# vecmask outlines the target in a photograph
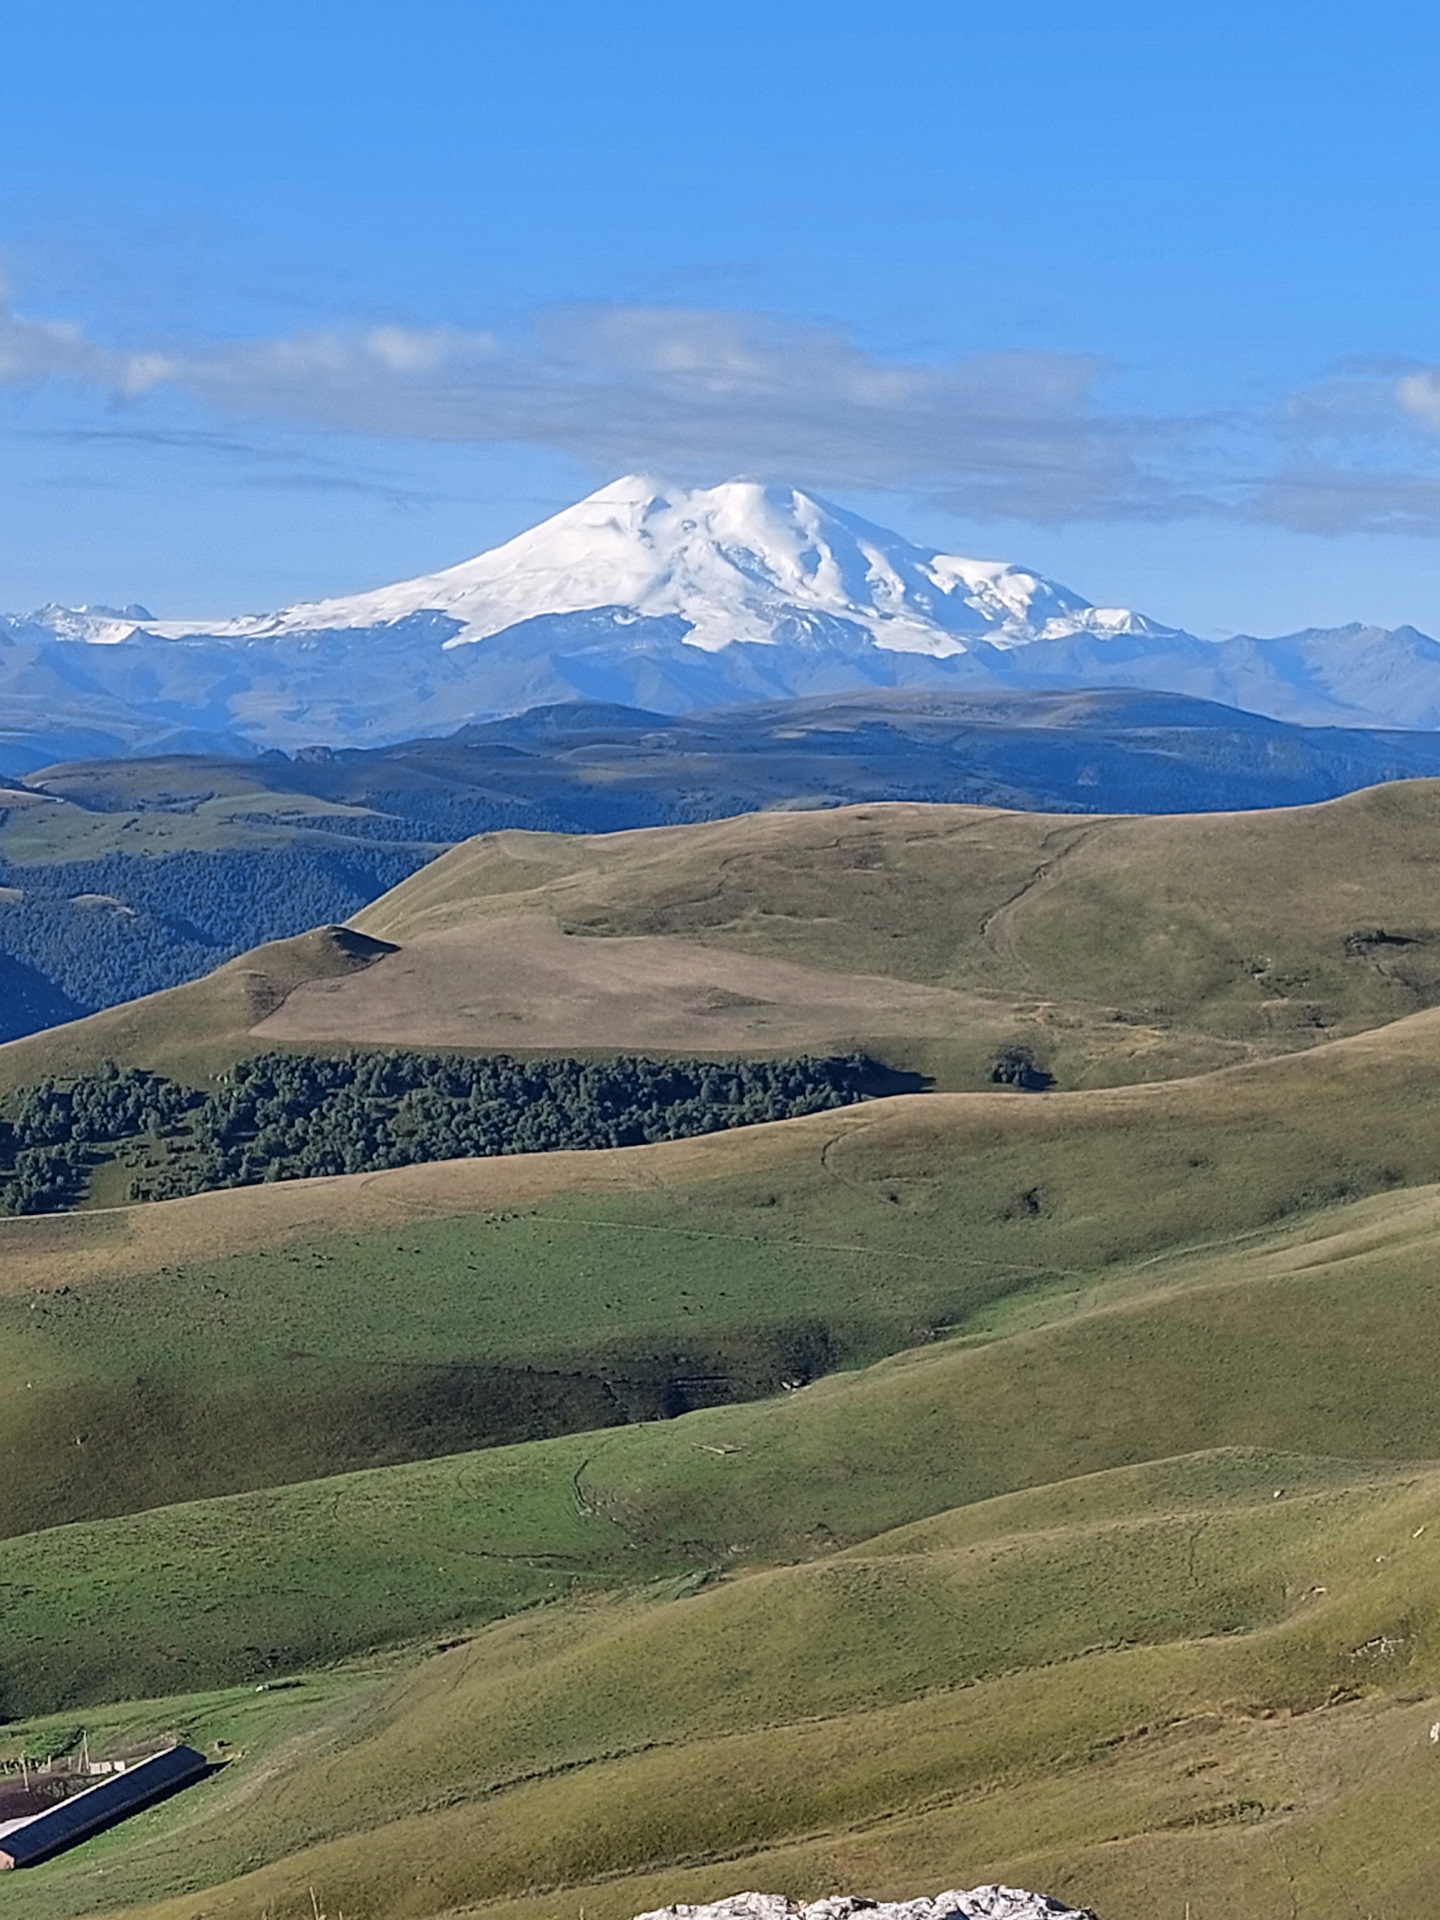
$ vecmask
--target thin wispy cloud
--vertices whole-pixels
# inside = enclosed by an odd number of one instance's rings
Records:
[[[121,370],[116,390],[131,395],[169,384],[225,411],[366,436],[545,446],[609,469],[651,465],[681,475],[756,472],[830,486],[895,487],[964,495],[973,510],[1041,520],[1142,511],[1161,485],[1144,460],[1174,437],[1169,425],[1105,415],[1092,400],[1103,367],[1088,357],[1041,353],[993,355],[936,367],[881,360],[834,332],[753,314],[603,307],[545,315],[521,338],[506,341],[489,332],[387,328],[243,344],[219,353],[141,356]]]
[[[1248,491],[1244,506],[1250,518],[1296,531],[1329,535],[1357,532],[1432,535],[1440,530],[1440,370],[1400,358],[1377,356],[1347,361],[1287,397],[1265,422],[1275,455],[1270,472]]]
[[[59,445],[108,449],[115,446],[207,456],[227,470],[232,484],[261,491],[349,494],[381,499],[399,511],[412,511],[443,498],[438,493],[404,484],[383,473],[373,473],[337,459],[321,457],[293,443],[294,433],[278,443],[260,432],[249,438],[211,430],[119,423],[113,416],[100,425],[22,429],[17,437]],[[77,479],[65,484],[85,484]]]
[[[30,320],[17,315],[6,305],[0,305],[0,383],[12,386],[34,386],[55,378],[76,379],[113,388],[118,371],[117,358],[87,339],[82,329],[72,323]]]
[[[198,346],[109,349],[71,325],[0,310],[0,384],[78,383],[138,409],[161,392],[179,393],[223,417],[372,439],[545,446],[613,472],[639,465],[693,478],[744,472],[833,488],[895,489],[928,495],[962,515],[1043,523],[1224,517],[1321,534],[1440,531],[1440,368],[1382,359],[1342,367],[1263,412],[1178,417],[1121,409],[1110,398],[1113,370],[1095,356],[1022,350],[927,364],[877,356],[838,331],[763,314],[694,308],[591,306],[544,313],[520,333],[385,325]]]
[[[1245,518],[1291,531],[1332,536],[1359,533],[1431,536],[1440,531],[1440,474],[1392,472],[1311,462],[1290,464],[1252,491],[1245,505]]]

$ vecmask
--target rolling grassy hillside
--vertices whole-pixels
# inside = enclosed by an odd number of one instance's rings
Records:
[[[285,987],[269,1008],[192,990],[0,1050],[0,1088],[107,1056],[198,1078],[245,1050],[276,1042],[332,1048],[349,1043],[572,1051],[593,1047],[697,1054],[861,1050],[955,1088],[986,1086],[998,1059],[1019,1047],[1065,1088],[1172,1077],[1297,1048],[1397,1018],[1440,999],[1440,784],[1417,780],[1316,806],[1261,814],[1086,819],[906,804],[778,814],[596,837],[500,832],[456,847],[356,917],[356,928],[403,949],[339,984],[327,961],[305,980],[307,947],[284,956]],[[240,973],[282,964],[274,951],[240,962]]]
[[[486,942],[499,940],[507,992],[548,996],[523,942],[668,961],[719,995],[732,960],[955,998],[955,1026],[896,1026],[891,1051],[983,1077],[984,1045],[1026,1042],[1071,1091],[929,1093],[666,1146],[430,1165],[0,1225],[0,1760],[85,1725],[102,1741],[175,1731],[234,1761],[209,1784],[23,1880],[26,1920],[113,1912],[147,1920],[294,1920],[320,1906],[354,1920],[434,1920],[481,1904],[504,1920],[607,1919],[751,1885],[896,1895],[992,1878],[1047,1888],[1116,1920],[1404,1917],[1423,1910],[1440,1858],[1433,1814],[1440,1691],[1440,1286],[1440,1006],[1440,982],[1433,872],[1440,789],[1420,784],[1278,816],[1083,822],[914,806],[757,818],[595,840],[507,833],[457,848],[344,932],[283,944],[177,992],[0,1051],[6,1085],[105,1054],[202,1078],[249,1045],[329,1045],[315,1006],[399,1018],[409,977],[461,1007],[483,1003]],[[1230,1070],[1121,1086],[1186,1054]],[[565,1015],[620,1045],[583,995]]]
[[[1414,781],[1319,806],[1251,815],[1134,816],[1081,821],[1054,816],[900,805],[805,816],[770,815],[591,842],[504,834],[457,848],[356,918],[368,932],[406,944],[516,913],[546,913],[571,935],[685,938],[718,948],[965,992],[1006,995],[1040,1025],[1072,1011],[1262,1042],[1377,1024],[1429,1001],[1440,982],[1434,936],[1440,785]]]
[[[830,1031],[898,1064],[929,1064],[945,1085],[984,1085],[999,1045],[1022,1042],[1064,1087],[1169,1076],[1378,1024],[1433,1001],[1440,990],[1436,848],[1440,788],[1419,781],[1316,807],[1253,816],[1128,817],[1094,820],[905,805],[771,816],[588,840],[504,834],[469,843],[434,863],[356,919],[363,930],[402,945],[405,953],[337,994],[301,988],[264,1027],[270,1037],[301,1042],[367,1038],[414,1044],[442,1007],[446,1043],[563,1045],[603,1030],[629,1041],[627,1010],[594,986],[592,969],[610,942],[625,941],[624,966],[642,972],[682,941],[690,1002],[670,1044],[712,1027],[729,993],[771,1004],[749,1044],[814,1044],[815,970],[855,980],[858,1003],[832,1013]],[[807,984],[758,986],[744,970],[760,962],[811,969]],[[890,1005],[883,981],[945,997],[912,1007]],[[556,927],[570,952],[570,992],[557,977]],[[536,996],[525,998],[525,942],[534,947]]]
[[[618,1920],[648,1903],[760,1883],[806,1894],[862,1883],[880,1894],[984,1875],[1047,1885],[1123,1920],[1150,1920],[1159,1882],[1203,1912],[1262,1916],[1288,1883],[1307,1914],[1339,1915],[1362,1883],[1379,1913],[1401,1913],[1436,1860],[1426,1750],[1437,1685],[1434,1600],[1440,1476],[1233,1449],[1113,1471],[972,1505],[818,1561],[556,1605],[413,1654],[389,1675],[343,1670],[301,1686],[277,1726],[206,1696],[97,1717],[227,1739],[237,1764],[212,1786],[132,1832],[30,1876],[27,1913],[78,1914],[176,1894],[157,1914],[298,1916],[315,1886],[331,1911],[428,1916],[487,1899],[517,1913],[592,1910]],[[464,1537],[403,1527],[404,1494],[391,1507],[393,1570],[429,1568]],[[360,1590],[361,1558],[323,1531],[315,1542]],[[204,1544],[202,1516],[178,1509],[173,1555]],[[533,1568],[528,1598],[564,1577]],[[351,1542],[363,1509],[341,1507]],[[223,1577],[216,1600],[242,1597]],[[272,1548],[264,1571],[285,1580]]]
[[[342,918],[448,843],[502,828],[591,833],[783,808],[902,798],[1075,812],[1272,806],[1319,800],[1379,781],[1435,774],[1440,752],[1431,736],[1296,729],[1184,697],[1121,693],[940,696],[880,693],[676,718],[602,705],[555,706],[437,739],[337,754],[321,747],[245,760],[198,756],[81,762],[43,768],[0,789],[0,961],[38,975],[20,991],[17,975],[0,1011],[0,1036],[8,1038],[192,978],[231,955],[324,918]]]
[[[1440,1208],[1435,1190],[1366,1201],[1260,1243],[1180,1256],[1123,1271],[1088,1300],[1031,1301],[1016,1330],[935,1345],[768,1400],[610,1429],[28,1534],[0,1545],[0,1575],[9,1595],[0,1673],[11,1711],[255,1677],[405,1636],[512,1609],[571,1582],[820,1556],[935,1512],[1067,1476],[1226,1445],[1395,1462],[1440,1458],[1440,1404],[1430,1390],[1440,1311],[1434,1276]],[[189,1597],[184,1634],[156,1631],[163,1610]]]
[[[1005,1094],[901,1097],[765,1128],[645,1148],[446,1163],[375,1175],[236,1190],[146,1208],[0,1222],[0,1516],[5,1533],[490,1443],[599,1427],[758,1394],[950,1334],[986,1335],[1150,1280],[1153,1264],[1185,1246],[1237,1245],[1330,1205],[1440,1179],[1440,1012],[1344,1041],[1195,1081],[1032,1098]]]

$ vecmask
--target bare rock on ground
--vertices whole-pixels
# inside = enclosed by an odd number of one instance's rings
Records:
[[[807,1905],[796,1905],[782,1895],[750,1892],[735,1895],[707,1905],[678,1905],[640,1916],[637,1920],[849,1920],[850,1916],[863,1914],[866,1920],[1098,1920],[1089,1910],[1076,1910],[1039,1893],[989,1884],[965,1891],[951,1890],[933,1896],[895,1902],[877,1902],[860,1896],[832,1896]]]

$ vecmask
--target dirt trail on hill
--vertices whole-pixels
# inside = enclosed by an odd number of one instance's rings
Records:
[[[252,1033],[268,1040],[486,1048],[657,1049],[708,1054],[769,1048],[835,1052],[891,1032],[959,1035],[995,1009],[979,997],[872,975],[850,975],[714,948],[670,936],[590,937],[564,934],[541,916],[515,916],[421,935],[359,974],[302,983]]]
[[[992,952],[1003,959],[1019,965],[1025,964],[1015,948],[1014,927],[1020,908],[1037,894],[1055,883],[1060,871],[1080,848],[1092,839],[1098,829],[1088,826],[1064,839],[1061,845],[1039,864],[1018,891],[985,916],[980,923],[980,932]]]

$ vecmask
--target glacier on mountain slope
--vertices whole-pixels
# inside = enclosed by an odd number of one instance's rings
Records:
[[[27,618],[0,619],[0,766],[19,771],[60,758],[143,752],[381,745],[563,700],[599,700],[668,713],[878,689],[1031,689],[1125,687],[1184,693],[1309,725],[1440,728],[1440,645],[1417,631],[1351,627],[1264,640],[1204,641],[1125,609],[1101,608],[1023,568],[926,549],[793,489],[740,481],[691,491],[632,477],[615,482],[501,546],[445,571],[358,595],[295,605],[278,613],[205,622],[154,621],[143,607],[43,608]]]

